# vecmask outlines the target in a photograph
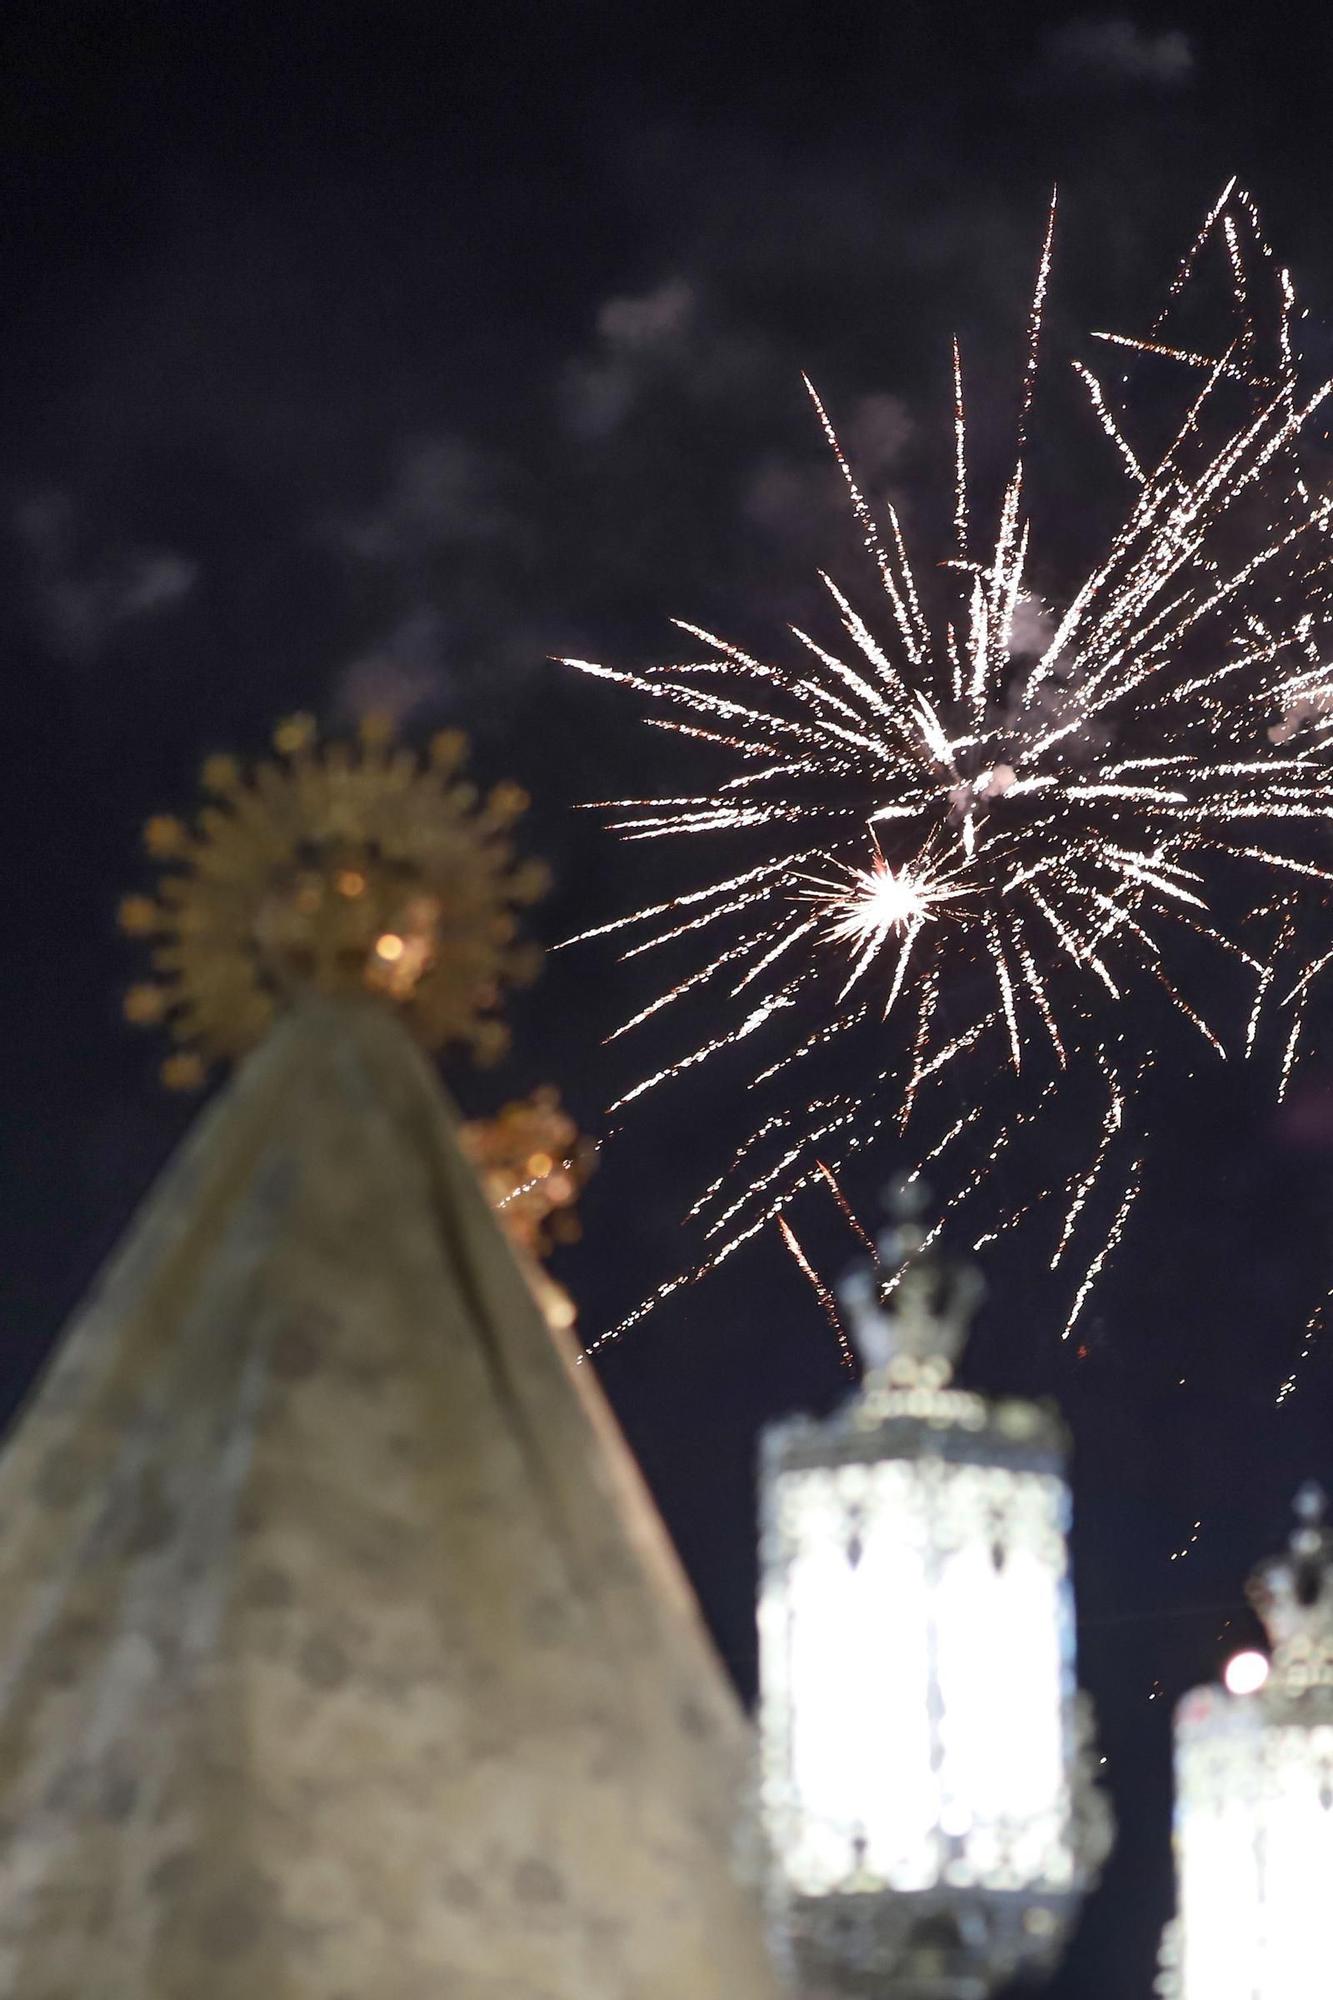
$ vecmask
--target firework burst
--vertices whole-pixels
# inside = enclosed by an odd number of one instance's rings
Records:
[[[581,935],[621,935],[627,958],[694,950],[697,959],[634,1014],[620,1034],[677,1005],[692,1019],[706,1003],[713,1032],[627,1089],[625,1105],[741,1048],[749,1061],[735,1088],[749,1127],[693,1209],[704,1253],[602,1339],[613,1338],[680,1285],[714,1268],[774,1219],[807,1270],[786,1214],[805,1188],[832,1186],[851,1159],[880,1141],[940,1184],[945,1222],[981,1242],[1049,1210],[1052,1269],[1082,1246],[1065,1336],[1124,1231],[1143,1180],[1141,1099],[1169,1018],[1216,1053],[1253,1044],[1274,967],[1255,932],[1221,917],[1227,876],[1253,871],[1243,897],[1290,940],[1297,899],[1322,895],[1332,877],[1305,854],[1309,830],[1332,806],[1333,681],[1322,659],[1330,503],[1313,498],[1301,463],[1309,422],[1333,384],[1302,393],[1291,341],[1293,299],[1245,197],[1230,187],[1206,221],[1169,294],[1180,301],[1209,242],[1225,249],[1235,330],[1214,356],[1171,343],[1166,317],[1122,349],[1195,372],[1184,412],[1150,453],[1097,375],[1075,364],[1129,486],[1119,523],[1075,588],[1050,605],[1037,593],[1025,477],[1055,210],[1040,255],[1018,410],[1016,454],[984,550],[975,535],[961,361],[954,345],[954,533],[946,560],[918,572],[893,508],[880,529],[815,389],[807,384],[879,587],[869,613],[825,575],[836,639],[793,628],[786,659],[769,660],[690,624],[679,625],[703,656],[633,674],[583,660],[566,663],[646,697],[652,723],[707,745],[726,767],[705,795],[606,801],[627,840],[686,840],[721,864],[709,882]],[[1064,1094],[1089,1102],[1089,1083],[1102,1110],[1089,1158],[1053,1176],[1039,1134]],[[1250,983],[1238,1030],[1212,1014],[1219,959]],[[965,1213],[1002,1173],[1010,1210],[970,1221]]]

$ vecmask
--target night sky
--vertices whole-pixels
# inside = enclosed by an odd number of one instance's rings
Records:
[[[4,346],[0,552],[9,742],[3,783],[10,934],[5,988],[0,1401],[11,1408],[194,1111],[156,1085],[157,1048],[118,1013],[136,957],[113,929],[118,894],[147,884],[137,831],[149,812],[187,808],[205,753],[260,750],[276,717],[306,707],[333,724],[387,704],[410,733],[461,724],[486,776],[517,775],[534,795],[529,839],[558,877],[538,924],[547,942],[620,913],[671,865],[623,848],[575,803],[681,775],[679,754],[645,738],[633,702],[548,663],[568,651],[628,664],[671,655],[670,614],[764,645],[812,604],[816,565],[845,560],[849,530],[799,376],[807,368],[835,408],[869,486],[905,500],[948,450],[947,337],[958,330],[977,365],[982,473],[1001,448],[1029,290],[1050,183],[1062,197],[1051,338],[1146,324],[1173,261],[1232,171],[1253,188],[1312,315],[1310,341],[1333,350],[1331,30],[1194,4],[1133,15],[1042,6],[661,4],[456,8],[435,4],[8,4],[0,32]],[[1291,1492],[1306,1475],[1333,1481],[1333,1329],[1275,1407],[1333,1271],[1333,1022],[1316,1017],[1300,1081],[1279,1113],[1269,1072],[1193,1061],[1156,1087],[1156,1150],[1142,1206],[1073,1348],[1020,1250],[999,1249],[966,1373],[981,1385],[1057,1394],[1074,1430],[1081,1671],[1097,1702],[1121,1842],[1057,1994],[1139,2000],[1169,1903],[1167,1762],[1171,1702],[1255,1633],[1240,1592],[1245,1572],[1285,1536]],[[829,1329],[776,1241],[763,1240],[602,1356],[602,1372],[742,1692],[754,1692],[752,1454],[760,1423],[844,1393]],[[696,1190],[700,1126],[737,1126],[724,1081],[699,1079],[632,1124],[584,1201],[586,1239],[560,1265],[592,1337],[680,1264],[679,1214]],[[516,1056],[495,1075],[447,1075],[472,1110],[554,1081],[592,1134],[637,1060],[602,1038],[652,990],[593,948],[559,956],[515,1010]],[[1049,449],[1069,564],[1107,488],[1103,444],[1087,429]]]

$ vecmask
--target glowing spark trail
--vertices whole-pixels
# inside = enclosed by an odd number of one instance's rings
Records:
[[[1331,1289],[1320,1302],[1306,1323],[1303,1334],[1303,1345],[1291,1372],[1279,1387],[1275,1400],[1275,1406],[1281,1408],[1289,1401],[1296,1391],[1302,1366],[1308,1361],[1323,1329],[1325,1312],[1329,1302],[1333,1297]]]
[[[785,1217],[779,1214],[777,1221],[784,1241],[794,1260],[814,1291],[836,1337],[844,1367],[850,1372],[855,1372],[855,1359],[833,1297],[827,1285],[814,1269]]]
[[[816,1162],[818,1171],[829,1186],[836,1204],[863,1248],[877,1264],[880,1259],[877,1246],[862,1226],[833,1173],[823,1162]]]
[[[1142,1161],[1135,1161],[1130,1182],[1124,1193],[1109,1230],[1091,1262],[1077,1291],[1067,1320],[1061,1334],[1062,1341],[1067,1341],[1104,1265],[1119,1244],[1132,1207],[1141,1192]]]
[[[912,1121],[920,1163],[953,1160],[938,1226],[987,1187],[1004,1159],[1005,1203],[972,1240],[989,1241],[1046,1211],[1050,1270],[1080,1260],[1062,1337],[1068,1339],[1144,1188],[1146,1081],[1184,1030],[1218,1053],[1257,1054],[1277,957],[1295,965],[1280,1084],[1295,1061],[1304,993],[1331,953],[1325,909],[1333,872],[1309,856],[1333,809],[1333,644],[1329,643],[1333,503],[1311,497],[1304,434],[1333,383],[1298,384],[1290,280],[1275,265],[1248,197],[1231,185],[1208,216],[1146,338],[1104,335],[1155,372],[1151,425],[1137,421],[1077,362],[1094,419],[1128,488],[1118,527],[1054,606],[1032,583],[1039,523],[1028,500],[1026,458],[1037,411],[1043,313],[1052,270],[1054,203],[1038,263],[1010,470],[999,493],[989,551],[978,554],[962,361],[953,345],[953,549],[944,562],[915,567],[896,514],[882,533],[818,393],[807,384],[881,598],[877,617],[823,577],[838,639],[792,627],[792,656],[774,662],[689,624],[679,627],[704,655],[632,672],[577,659],[566,664],[641,697],[654,723],[712,766],[689,795],[609,801],[626,840],[684,840],[723,859],[715,880],[581,933],[620,938],[623,959],[697,951],[616,1032],[655,1033],[659,1016],[690,1022],[691,1045],[660,1056],[616,1101],[624,1107],[708,1062],[715,1103],[746,1103],[750,1127],[693,1207],[709,1252],[593,1344],[600,1346],[777,1219],[786,1243],[836,1324],[836,1308],[785,1216],[798,1194],[822,1178],[850,1218],[842,1171]],[[1171,343],[1169,317],[1215,244],[1233,316],[1211,355]],[[1103,1105],[1088,1159],[1053,1176],[1033,1131],[1060,1103]],[[1278,944],[1263,951],[1231,934],[1275,876],[1286,900]],[[1163,394],[1185,380],[1184,413],[1162,432]],[[1301,917],[1316,910],[1324,935],[1307,947]]]
[[[1197,1519],[1192,1525],[1191,1533],[1181,1547],[1170,1554],[1169,1560],[1173,1562],[1185,1559],[1197,1544],[1202,1530],[1202,1521]]]

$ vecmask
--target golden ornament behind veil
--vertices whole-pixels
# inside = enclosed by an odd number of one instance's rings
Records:
[[[394,743],[392,726],[376,716],[362,722],[358,742],[320,745],[313,719],[300,715],[281,723],[273,738],[278,757],[246,770],[229,755],[209,758],[201,781],[210,798],[193,823],[157,816],[144,828],[147,852],[164,865],[155,898],[136,894],[122,901],[119,924],[128,934],[153,938],[153,981],[132,986],[124,1000],[126,1018],[145,1026],[165,1022],[178,1048],[162,1065],[163,1080],[174,1089],[198,1086],[213,1061],[234,1059],[261,1040],[275,1015],[304,991],[377,993],[394,1006],[427,1049],[465,1042],[482,1063],[503,1053],[508,1033],[496,1014],[504,988],[531,980],[539,962],[537,947],[517,941],[517,912],[543,894],[549,877],[542,863],[517,860],[509,832],[529,802],[519,786],[500,783],[484,800],[460,775],[468,740],[456,730],[436,735],[425,759]]]
[[[556,1246],[577,1241],[581,1234],[574,1205],[596,1162],[596,1143],[581,1135],[552,1086],[541,1086],[528,1099],[511,1101],[492,1116],[468,1122],[458,1129],[461,1148],[471,1164],[549,1324],[556,1327],[572,1327],[576,1316],[573,1300],[545,1269],[543,1261]]]

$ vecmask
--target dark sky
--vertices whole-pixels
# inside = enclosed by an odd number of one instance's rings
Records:
[[[976,358],[982,411],[1012,383],[1048,186],[1062,189],[1051,337],[1145,322],[1175,255],[1230,172],[1252,185],[1320,330],[1333,302],[1333,155],[1325,139],[1333,54],[1322,16],[1184,6],[1146,11],[929,4],[489,6],[277,4],[8,4],[0,32],[4,359],[0,531],[10,744],[3,785],[11,926],[4,1008],[3,1396],[11,1405],[191,1115],[154,1084],[156,1052],[119,1022],[118,993],[135,966],[112,928],[117,894],[143,882],[136,830],[149,812],[186,805],[204,753],[259,749],[275,716],[305,706],[334,721],[389,700],[413,728],[462,723],[487,774],[516,773],[535,795],[533,841],[557,867],[548,939],[629,908],[638,872],[575,801],[629,788],[662,768],[625,702],[546,663],[555,651],[633,662],[670,649],[665,618],[678,613],[759,643],[810,600],[810,574],[847,536],[798,373],[817,377],[871,480],[900,490],[948,444],[944,369],[953,330]],[[1155,1170],[1123,1254],[1099,1292],[1076,1363],[1017,1255],[997,1257],[970,1367],[974,1380],[1059,1394],[1075,1431],[1082,1672],[1096,1696],[1123,1835],[1060,1994],[1139,2000],[1168,1902],[1166,1757],[1170,1702],[1248,1634],[1240,1579],[1281,1537],[1299,1478],[1333,1475],[1333,1350],[1315,1342],[1294,1397],[1274,1405],[1332,1273],[1328,1024],[1318,1021],[1294,1104],[1279,1118],[1266,1075],[1202,1065],[1161,1088]],[[606,1355],[603,1373],[743,1691],[753,1687],[751,1455],[761,1421],[840,1393],[836,1358],[818,1309],[775,1244],[757,1247]],[[587,1195],[585,1240],[564,1268],[591,1335],[675,1266],[699,1123],[731,1112],[705,1083],[654,1115]],[[518,1016],[517,1057],[496,1079],[450,1078],[476,1107],[550,1078],[592,1132],[629,1070],[600,1040],[642,994],[597,955],[560,957]],[[1085,437],[1052,453],[1070,550],[1103,477]]]

